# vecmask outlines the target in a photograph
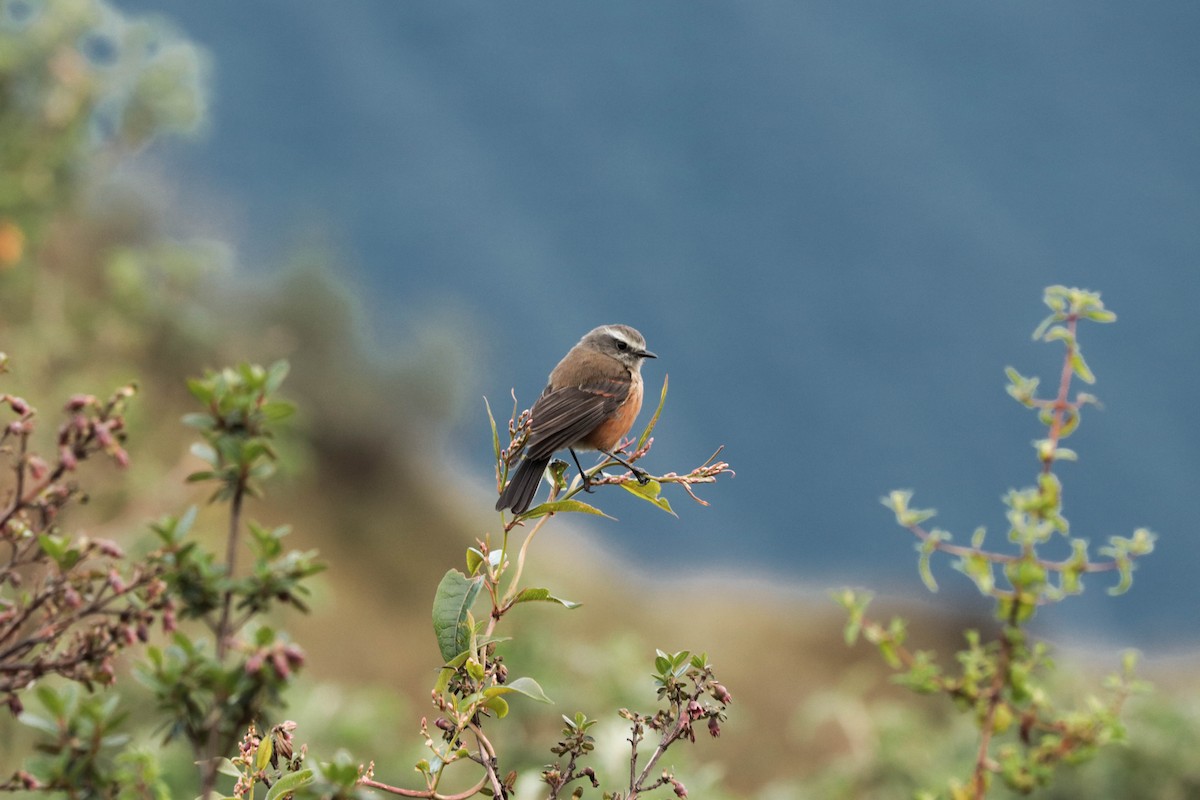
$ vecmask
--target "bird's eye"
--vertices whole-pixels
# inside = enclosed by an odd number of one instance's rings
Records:
[[[629,346],[627,342],[623,340],[617,339],[616,344],[617,349],[621,351],[625,351],[629,349]]]

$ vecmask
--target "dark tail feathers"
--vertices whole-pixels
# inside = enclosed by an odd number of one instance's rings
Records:
[[[539,487],[545,470],[551,459],[535,459],[523,458],[496,503],[496,510],[510,509],[514,515],[521,514],[528,509]]]

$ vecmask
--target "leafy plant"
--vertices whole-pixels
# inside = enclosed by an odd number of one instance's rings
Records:
[[[505,772],[490,730],[494,722],[506,717],[513,699],[551,702],[533,676],[510,677],[502,652],[506,638],[498,634],[498,625],[517,605],[546,601],[572,610],[579,606],[546,588],[521,586],[521,578],[531,541],[552,517],[564,513],[604,514],[597,507],[574,498],[584,487],[583,475],[567,483],[565,462],[551,464],[552,486],[549,500],[516,516],[501,515],[501,533],[496,544],[488,536],[466,551],[466,573],[452,568],[444,575],[434,599],[433,624],[443,662],[432,695],[438,715],[431,725],[424,719],[419,727],[428,754],[415,764],[424,786],[411,790],[376,780],[374,762],[365,768],[357,784],[401,796],[447,800],[481,794],[509,798],[518,775],[513,770]],[[670,787],[679,798],[687,795],[682,782],[668,769],[656,775],[653,770],[669,747],[684,739],[695,741],[694,726],[701,723],[716,737],[731,698],[703,654],[658,652],[655,677],[661,707],[650,715],[620,710],[630,725],[631,754],[628,781],[620,789],[603,792],[606,799],[633,800],[661,787]],[[574,783],[573,797],[581,797],[583,780],[598,788],[602,782],[592,769],[581,764],[593,747],[587,731],[593,722],[582,714],[564,718],[567,726],[552,753],[561,760],[546,767],[541,776],[554,799]],[[591,486],[619,485],[667,512],[674,513],[660,493],[663,485],[678,484],[702,505],[692,486],[712,482],[730,466],[714,457],[685,475],[667,473],[642,484],[629,472],[609,477],[602,471],[619,463],[606,458],[586,472]],[[509,424],[509,444],[502,448],[496,424],[490,413],[498,492],[504,488],[510,466],[517,459],[529,431],[530,414],[515,409]],[[644,457],[653,445],[652,432],[665,402],[667,387],[665,380],[657,409],[638,441],[625,443],[630,464]],[[443,791],[442,782],[455,764],[473,764],[481,770],[473,787],[462,791]],[[651,731],[658,737],[653,753],[640,764],[639,748]],[[513,559],[513,532],[532,522]],[[489,607],[485,617],[476,618],[473,607],[484,597]]]
[[[1128,696],[1147,687],[1133,677],[1136,654],[1125,653],[1121,671],[1106,682],[1107,700],[1092,699],[1084,710],[1059,712],[1038,675],[1050,669],[1048,646],[1031,640],[1025,628],[1037,609],[1083,591],[1084,574],[1116,571],[1119,580],[1109,591],[1113,594],[1125,593],[1131,585],[1135,559],[1152,552],[1155,535],[1141,528],[1128,537],[1111,537],[1099,560],[1091,559],[1088,540],[1073,535],[1062,511],[1063,485],[1053,469],[1059,461],[1077,459],[1076,453],[1060,444],[1078,428],[1083,408],[1097,401],[1087,392],[1070,393],[1075,377],[1091,385],[1095,379],[1078,342],[1078,322],[1112,323],[1116,316],[1105,308],[1098,293],[1055,285],[1046,290],[1044,300],[1051,312],[1034,332],[1034,339],[1062,343],[1065,356],[1056,395],[1047,399],[1036,394],[1040,381],[1008,368],[1008,393],[1036,413],[1048,434],[1033,443],[1041,467],[1034,486],[1010,491],[1005,497],[1013,553],[984,549],[985,529],[975,530],[969,546],[952,544],[950,532],[923,526],[936,512],[910,507],[912,492],[896,490],[883,499],[901,525],[918,538],[920,575],[931,591],[938,590],[929,563],[935,553],[953,556],[955,568],[972,580],[983,595],[993,598],[1001,628],[996,639],[985,642],[977,631],[966,632],[967,646],[956,654],[956,667],[941,666],[931,652],[906,648],[906,624],[898,618],[885,625],[865,616],[870,594],[847,589],[835,597],[849,612],[845,639],[852,645],[860,635],[878,647],[887,664],[900,671],[895,680],[916,692],[943,694],[974,715],[979,731],[977,754],[968,779],[950,783],[949,794],[954,800],[985,797],[996,775],[1010,788],[1025,793],[1050,782],[1056,765],[1088,759],[1099,747],[1124,737],[1119,715]],[[1038,550],[1059,536],[1066,540],[1071,555],[1061,560],[1046,559]]]
[[[276,424],[294,413],[292,405],[275,397],[288,371],[287,362],[278,362],[268,369],[252,365],[212,372],[189,382],[189,389],[205,410],[185,416],[185,423],[199,430],[205,442],[193,446],[193,453],[208,465],[190,475],[188,481],[217,484],[210,501],[228,504],[228,525],[223,564],[213,551],[187,536],[197,514],[194,508],[179,518],[164,519],[152,528],[168,549],[163,571],[171,594],[177,599],[179,620],[198,622],[213,638],[212,646],[180,630],[166,647],[151,647],[140,673],[169,721],[168,737],[181,736],[188,742],[201,766],[202,797],[214,790],[223,755],[233,750],[243,730],[282,700],[282,692],[305,660],[301,649],[261,620],[278,606],[307,610],[305,581],[324,568],[313,552],[284,551],[282,539],[290,532],[287,527],[269,529],[242,519],[245,498],[262,494],[261,483],[273,474],[277,458],[272,442]],[[254,561],[246,575],[239,574],[237,556],[247,532]]]

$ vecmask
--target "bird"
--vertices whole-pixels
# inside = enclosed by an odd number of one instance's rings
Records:
[[[643,335],[629,325],[613,324],[596,327],[583,336],[552,370],[544,390],[530,411],[530,429],[523,455],[511,479],[501,493],[495,507],[498,512],[508,508],[516,516],[528,509],[554,453],[565,448],[569,450],[584,479],[584,488],[590,491],[587,476],[580,465],[575,450],[598,451],[629,468],[642,484],[648,481],[647,474],[616,455],[614,449],[632,427],[642,405],[643,383],[640,370],[645,359],[658,357],[647,349]]]

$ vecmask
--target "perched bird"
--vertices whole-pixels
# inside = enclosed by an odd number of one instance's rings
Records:
[[[522,459],[496,504],[496,510],[511,509],[513,514],[521,514],[528,509],[554,452],[567,448],[583,474],[575,450],[596,450],[626,466],[645,484],[646,474],[614,454],[614,448],[631,429],[642,405],[643,385],[640,369],[644,359],[657,357],[645,348],[645,339],[637,330],[625,325],[604,325],[591,330],[567,353],[550,374],[547,386],[531,410],[531,428]]]

